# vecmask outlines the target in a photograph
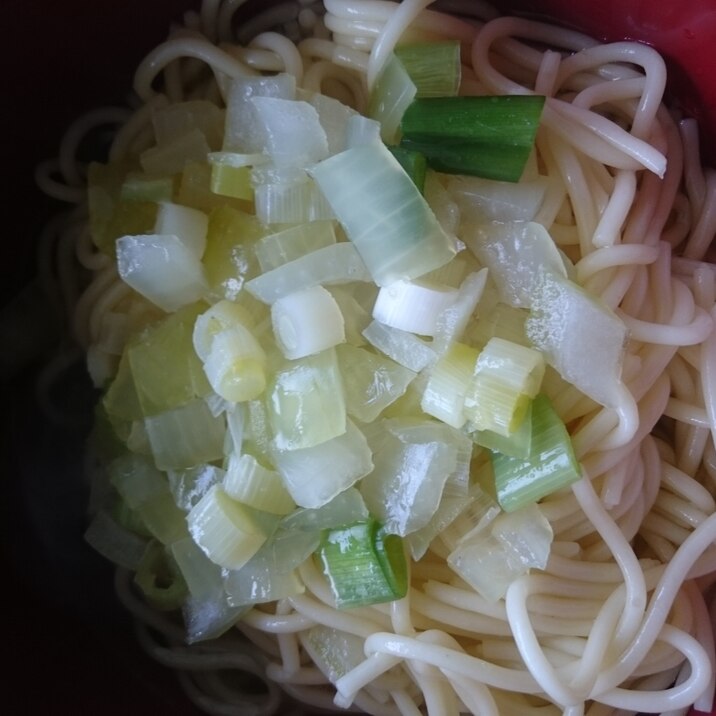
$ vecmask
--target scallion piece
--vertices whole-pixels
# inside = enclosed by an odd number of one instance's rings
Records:
[[[408,570],[401,539],[395,535],[388,535],[377,521],[370,519],[352,525],[327,531],[319,549],[319,556],[336,601],[337,608],[362,606],[400,599],[407,593]]]
[[[150,604],[161,611],[171,611],[181,607],[187,594],[187,586],[177,565],[173,558],[161,544],[154,542],[149,545],[140,562],[135,575],[134,581]]]
[[[474,423],[476,430],[491,430],[507,437],[517,429],[527,413],[530,401],[539,391],[545,368],[544,358],[539,351],[498,338],[492,338],[478,356],[473,377],[466,394],[464,407],[465,415]]]
[[[424,153],[431,168],[448,173],[467,174],[505,181],[518,181],[532,150],[544,103],[544,97],[533,95],[513,96],[427,98],[415,100],[404,113],[401,123],[402,137],[401,146]]]
[[[371,94],[368,112],[369,117],[379,121],[381,126],[381,136],[384,142],[391,143],[396,141],[399,131],[401,119],[405,112],[417,94],[417,88],[399,59],[394,54],[389,60],[375,85]]]
[[[266,536],[254,519],[248,508],[228,496],[221,486],[213,486],[189,513],[187,519],[190,534],[196,543],[213,563],[230,570],[239,569],[256,553],[266,540]]]
[[[574,453],[568,432],[546,396],[538,395],[534,400],[532,406],[532,430],[530,452],[528,459],[524,460],[493,452],[492,457],[496,492],[499,504],[505,511],[510,512],[537,501],[549,494],[571,484],[580,478],[581,470]]]
[[[420,43],[404,45],[396,48],[395,54],[401,62],[416,87],[418,98],[431,97],[445,97],[457,95],[459,89],[461,77],[460,42],[456,40],[441,42]]]
[[[445,233],[426,201],[410,178],[384,145],[371,144],[351,148],[319,163],[309,170],[362,259],[376,284],[384,287],[398,280],[416,278],[443,265],[452,259],[456,252],[454,241]]]
[[[388,146],[389,150],[397,160],[419,190],[423,194],[427,169],[427,162],[425,156],[420,152],[405,147],[397,146]]]

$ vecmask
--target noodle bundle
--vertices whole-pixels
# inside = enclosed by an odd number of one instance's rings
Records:
[[[665,63],[654,49],[628,41],[602,44],[577,32],[515,17],[500,17],[488,3],[455,1],[447,14],[428,0],[333,0],[279,3],[235,27],[241,0],[205,0],[137,68],[133,109],[100,109],[81,119],[65,136],[57,164],[40,167],[37,180],[47,194],[75,205],[64,221],[48,230],[44,265],[97,385],[111,384],[130,333],[150,325],[164,314],[121,279],[113,256],[94,245],[86,201],[86,169],[75,157],[84,137],[100,126],[117,127],[109,152],[110,163],[132,163],[156,146],[156,112],[181,103],[205,99],[223,110],[232,78],[291,75],[300,91],[331,96],[365,116],[372,92],[397,45],[453,40],[461,44],[461,96],[545,95],[542,119],[523,181],[538,180],[544,188],[532,219],[548,231],[565,262],[571,280],[616,315],[628,332],[622,370],[623,390],[608,408],[549,371],[543,387],[568,430],[581,475],[576,482],[541,499],[538,506],[553,535],[547,566],[517,576],[499,599],[486,598],[452,569],[447,560],[453,548],[449,523],[438,530],[421,559],[409,559],[409,589],[402,599],[340,610],[318,562],[311,556],[296,567],[299,592],[242,610],[224,636],[186,646],[181,619],[155,610],[138,597],[127,569],[117,571],[117,593],[137,618],[140,643],[161,662],[179,671],[184,688],[201,709],[214,714],[354,709],[379,716],[528,713],[602,716],[632,713],[685,714],[692,704],[705,712],[712,708],[716,669],[711,591],[716,569],[716,272],[710,252],[716,229],[716,173],[701,166],[695,121],[674,115],[662,102],[666,81]],[[460,201],[455,183],[441,174],[425,197],[445,230],[467,245],[476,220]],[[231,671],[266,681],[266,693],[252,693],[240,679],[231,683],[220,674]],[[344,649],[345,661],[334,665],[316,645]],[[278,688],[293,699],[287,708]]]

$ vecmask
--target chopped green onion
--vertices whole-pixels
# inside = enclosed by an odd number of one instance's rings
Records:
[[[196,317],[193,328],[192,337],[192,343],[198,357],[203,361],[207,359],[211,351],[213,340],[218,334],[236,327],[240,326],[250,330],[253,325],[252,317],[241,304],[227,300],[221,300]]]
[[[225,580],[224,587],[229,605],[236,607],[273,602],[305,592],[305,588],[303,584],[295,570],[285,571],[277,569],[271,557],[275,552],[266,545],[240,569],[229,572]]]
[[[464,409],[465,397],[469,387],[478,357],[478,351],[470,346],[455,342],[450,347],[430,370],[428,381],[421,400],[421,407],[423,411],[456,428],[461,428],[466,420]]]
[[[401,539],[395,535],[387,534],[377,521],[370,519],[349,526],[327,531],[318,553],[338,608],[362,606],[400,599],[407,593],[408,571]]]
[[[477,430],[489,430],[507,436],[514,432],[523,420],[529,407],[529,402],[539,390],[545,368],[544,358],[539,351],[498,338],[492,338],[478,356],[473,377],[465,398],[465,413]]]
[[[492,451],[501,453],[507,456],[523,459],[527,459],[530,455],[532,432],[532,400],[524,418],[516,429],[508,436],[489,430],[476,430],[470,434],[475,443]]]
[[[211,191],[218,195],[230,197],[248,201],[254,201],[254,189],[251,182],[251,167],[236,167],[226,163],[215,162],[211,162]]]
[[[381,136],[384,142],[391,144],[397,141],[402,117],[416,96],[417,88],[402,63],[396,56],[392,55],[377,80],[371,93],[368,111],[368,116],[380,122],[381,128]]]
[[[517,510],[577,481],[581,475],[581,470],[573,451],[568,431],[545,395],[539,395],[533,400],[532,411],[532,432],[529,458],[524,460],[492,452],[492,459],[497,497],[502,508],[507,511]]]
[[[171,611],[181,607],[186,596],[187,588],[180,571],[174,560],[164,547],[157,542],[153,542],[147,548],[137,568],[134,581],[150,604],[161,611]]]
[[[454,303],[458,295],[457,289],[447,286],[429,284],[423,281],[411,281],[399,280],[381,288],[373,308],[373,318],[383,324],[400,330],[412,332],[421,335],[434,336],[439,315]]]
[[[282,515],[290,513],[295,507],[295,503],[287,491],[279,474],[262,466],[251,454],[244,454],[239,457],[235,455],[230,456],[225,477],[222,484],[225,491],[230,497],[255,509],[264,511],[274,514]]]
[[[553,534],[552,526],[542,513],[537,505],[533,503],[518,510],[502,514],[494,522],[491,529],[492,535],[507,548],[512,558],[518,560],[527,568],[545,569],[549,558]]]
[[[249,510],[240,503],[230,498],[220,486],[213,486],[187,516],[189,531],[194,540],[212,562],[227,569],[240,569],[257,552],[266,540],[266,535],[253,518]]]
[[[147,528],[143,521],[141,516],[137,510],[130,508],[122,498],[117,498],[110,508],[110,514],[117,524],[127,530],[141,537],[151,538],[152,534]]]
[[[510,96],[428,98],[415,100],[404,113],[401,121],[402,139],[400,145],[424,153],[430,166],[441,172],[475,175],[498,180],[515,182],[519,180],[532,150],[545,98],[533,95],[514,95]]]
[[[253,207],[251,203],[241,199],[219,195],[212,191],[212,165],[207,161],[191,161],[186,164],[181,174],[176,200],[179,203],[208,213],[223,207],[244,211],[252,211]]]
[[[469,332],[471,340],[477,345],[481,347],[485,345],[494,337],[500,338],[520,345],[527,346],[531,345],[525,333],[525,323],[529,315],[528,311],[499,302],[490,310],[486,310],[484,316],[481,312],[479,320],[475,321]]]
[[[287,359],[293,360],[317,353],[345,342],[344,320],[339,307],[332,295],[323,286],[315,286],[292,293],[277,300],[271,305],[271,317],[276,344]]]
[[[189,591],[194,598],[199,599],[209,597],[215,590],[223,588],[221,568],[209,559],[204,552],[191,537],[186,537],[173,543],[170,548],[172,555]]]
[[[417,89],[416,98],[457,96],[461,79],[460,42],[456,40],[451,41],[410,44],[398,46],[395,50],[395,54],[401,62]]]
[[[233,403],[253,400],[262,394],[266,386],[266,356],[255,336],[245,325],[238,323],[231,327],[220,331],[213,336],[210,349],[203,365],[206,376],[213,389],[224,399]]]
[[[386,147],[382,145],[370,144],[349,149],[317,164],[310,171],[366,265],[375,283],[383,287],[398,280],[416,278],[443,265],[453,258],[456,250],[453,240],[445,234],[421,193]]]
[[[424,193],[425,182],[427,169],[427,162],[424,155],[419,152],[400,146],[395,145],[387,147],[419,190]]]

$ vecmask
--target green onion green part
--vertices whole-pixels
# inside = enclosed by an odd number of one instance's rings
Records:
[[[429,97],[443,97],[454,96],[458,94],[461,77],[460,42],[456,40],[441,42],[419,43],[400,46],[395,50],[395,54],[402,64],[416,87],[418,98]]]
[[[397,146],[388,146],[389,150],[397,160],[421,193],[424,193],[424,188],[427,169],[427,161],[424,155],[420,152],[405,147]]]
[[[388,535],[377,521],[371,518],[345,527],[329,530],[324,536],[318,554],[339,608],[362,606],[400,599],[407,593],[408,571],[401,538],[396,535]]]
[[[577,481],[581,475],[581,469],[574,453],[569,435],[564,424],[545,395],[539,394],[532,403],[532,431],[530,453],[527,459],[514,458],[496,452],[492,452],[492,460],[497,498],[500,505],[507,512],[517,510]]]
[[[402,137],[400,146],[423,153],[430,167],[446,173],[474,175],[497,180],[515,182],[519,180],[533,147],[545,99],[536,95],[463,97],[426,98],[415,100],[404,113],[401,123]]]

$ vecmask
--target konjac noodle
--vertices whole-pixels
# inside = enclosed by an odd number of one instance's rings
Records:
[[[716,228],[713,171],[701,167],[697,127],[662,104],[667,71],[656,50],[633,42],[602,44],[574,31],[515,17],[502,17],[484,2],[451,2],[449,15],[424,1],[337,0],[278,4],[236,27],[240,0],[207,0],[137,67],[133,109],[102,109],[85,117],[66,134],[58,164],[40,169],[39,182],[49,194],[77,205],[58,228],[59,286],[100,398],[93,440],[90,543],[117,564],[117,594],[135,616],[141,645],[162,663],[177,669],[188,695],[208,713],[275,713],[280,709],[354,709],[376,715],[685,713],[691,705],[710,711],[714,689],[714,639],[708,594],[716,571],[716,333],[716,271],[708,256]],[[74,156],[85,135],[104,125],[117,126],[106,162],[83,167]],[[475,138],[481,115],[457,115],[497,109],[491,135]],[[246,686],[257,677],[266,680],[265,693]],[[436,79],[425,69],[442,52]],[[520,125],[508,138],[502,124]]]

